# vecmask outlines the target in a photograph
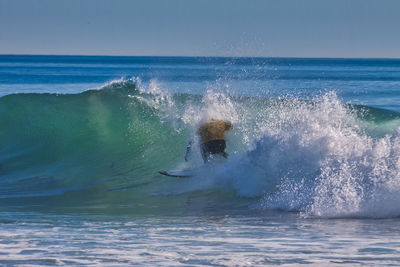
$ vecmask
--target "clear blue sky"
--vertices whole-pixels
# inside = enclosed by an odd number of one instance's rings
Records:
[[[65,54],[94,55],[124,55],[141,56],[145,55],[206,56],[251,56],[304,57],[383,57],[400,58],[400,0],[245,0],[241,1],[213,0],[108,0],[0,0],[0,54]]]

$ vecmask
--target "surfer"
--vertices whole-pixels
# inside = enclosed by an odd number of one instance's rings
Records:
[[[225,151],[226,145],[225,136],[225,132],[230,130],[232,128],[232,124],[230,122],[226,121],[211,119],[211,121],[202,124],[199,128],[197,132],[201,139],[201,143],[200,148],[202,157],[205,163],[208,162],[211,155],[220,155],[227,159],[228,155]],[[190,141],[187,147],[185,157],[185,161],[188,161],[188,155],[191,149],[192,141]]]

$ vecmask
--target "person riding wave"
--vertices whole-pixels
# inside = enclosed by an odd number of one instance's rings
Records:
[[[225,138],[226,140],[225,132],[231,130],[232,126],[231,122],[227,121],[211,119],[211,121],[201,124],[197,132],[201,139],[201,143],[200,148],[202,157],[204,162],[207,163],[212,155],[220,155],[227,159],[228,155],[225,151],[226,147],[226,143]],[[192,142],[189,142],[186,152],[185,156],[185,160],[188,161],[188,155],[191,149]]]

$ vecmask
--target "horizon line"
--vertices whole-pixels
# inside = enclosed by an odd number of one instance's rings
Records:
[[[210,56],[201,55],[203,56],[195,55],[120,55],[98,54],[40,54],[23,54],[25,53],[18,54],[10,53],[4,54],[0,53],[0,56],[63,56],[80,57],[78,56],[85,57],[156,57],[165,58],[169,57],[182,58],[253,58],[266,59],[270,58],[293,59],[367,59],[392,59],[396,60],[400,59],[400,57],[334,57],[326,56],[328,57],[312,56],[218,56],[214,55]]]

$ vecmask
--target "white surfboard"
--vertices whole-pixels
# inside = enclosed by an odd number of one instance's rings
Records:
[[[208,162],[203,165],[196,167],[184,169],[171,170],[165,171],[159,171],[160,174],[171,177],[186,178],[191,177],[197,175],[204,170],[211,170],[218,166],[221,166],[221,164],[225,163],[227,159],[221,156],[217,155],[213,155]]]
[[[193,170],[189,169],[183,170],[175,170],[163,171],[159,171],[159,173],[166,176],[182,178],[186,178],[190,177],[194,175]]]

